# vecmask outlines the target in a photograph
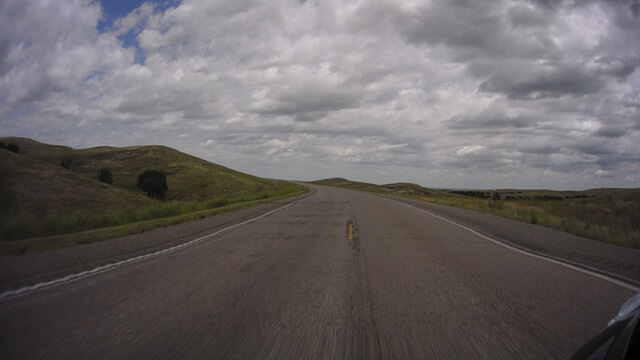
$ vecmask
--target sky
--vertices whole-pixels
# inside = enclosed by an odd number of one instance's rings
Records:
[[[162,144],[237,170],[264,177],[305,180],[339,177],[376,183],[409,182],[436,188],[539,188],[575,190],[602,187],[640,187],[640,5],[638,0],[402,0],[160,0],[156,1],[0,0],[0,136],[18,136],[80,148],[103,145],[120,146]]]

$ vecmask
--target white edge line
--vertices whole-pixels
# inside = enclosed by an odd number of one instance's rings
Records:
[[[260,219],[298,203],[308,198],[308,197],[299,200],[280,207],[258,216],[233,225],[196,239],[177,245],[151,253],[137,256],[124,260],[109,264],[104,265],[85,271],[68,275],[60,278],[23,287],[18,289],[6,291],[0,294],[0,300],[2,300],[16,296],[30,293],[68,283],[93,275],[99,274],[111,270],[130,264],[169,253],[197,243],[209,238],[215,237],[229,231]]]
[[[617,279],[614,277],[606,274],[606,272],[598,270],[591,270],[582,265],[577,266],[570,263],[537,253],[517,247],[489,237],[469,227],[453,221],[428,211],[400,201],[396,201],[399,203],[432,216],[449,223],[455,225],[468,231],[475,235],[519,253],[554,263],[586,274],[591,275],[636,292],[640,292],[640,287],[628,283]]]

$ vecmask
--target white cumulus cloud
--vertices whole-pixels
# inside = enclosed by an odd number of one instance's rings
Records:
[[[98,1],[7,0],[0,2],[0,125],[3,135],[27,136],[41,141],[81,147],[100,145],[165,144],[242,171],[264,176],[309,180],[336,175],[374,182],[413,181],[427,186],[583,188],[605,186],[638,187],[640,164],[640,43],[640,16],[636,1],[567,0],[563,1],[502,0],[455,1],[329,0],[224,1],[184,0],[169,9],[150,1],[103,29],[98,26],[105,14]]]

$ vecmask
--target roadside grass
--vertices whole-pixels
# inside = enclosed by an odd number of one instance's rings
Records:
[[[307,188],[288,182],[278,182],[272,191],[229,198],[219,197],[204,201],[172,202],[159,202],[143,208],[97,212],[81,212],[49,214],[40,217],[32,213],[19,213],[6,217],[0,230],[0,255],[11,255],[36,252],[95,242],[143,232],[160,227],[164,227],[192,220],[204,218],[243,208],[296,196],[308,192]]]
[[[611,244],[633,248],[640,248],[640,189],[595,189],[583,191],[519,190],[496,190],[503,200],[485,199],[461,195],[446,191],[429,189],[413,184],[396,184],[378,185],[351,181],[344,179],[328,179],[314,182],[315,183],[391,195],[473,210],[523,222],[552,228],[582,237],[589,238]],[[493,191],[485,191],[487,196]]]
[[[552,228],[583,237],[589,238],[616,245],[634,248],[640,248],[640,210],[635,202],[626,202],[622,207],[602,201],[588,199],[557,201],[496,201],[488,199],[473,199],[421,197],[420,199],[425,201],[469,209],[524,222]]]
[[[258,203],[300,194],[309,190],[299,185],[282,181],[264,179],[227,168],[164,146],[97,147],[86,149],[73,149],[68,147],[41,143],[30,139],[10,137],[0,140],[18,144],[20,154],[0,150],[0,247],[14,254],[37,248],[55,248],[79,242],[76,233],[91,233],[84,241],[93,241],[167,225]],[[146,168],[166,172],[169,189],[164,201],[149,198],[137,186],[137,178]],[[97,179],[101,168],[109,168],[113,178],[113,184],[104,184]],[[43,245],[24,247],[24,243]],[[61,241],[58,246],[51,241]],[[94,233],[103,234],[94,238]]]

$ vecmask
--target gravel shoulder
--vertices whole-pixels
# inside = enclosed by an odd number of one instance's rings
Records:
[[[530,224],[470,210],[416,200],[390,196],[378,195],[435,213],[450,220],[473,229],[496,240],[561,260],[613,275],[623,280],[640,285],[640,249],[627,248],[577,236],[542,226]]]
[[[283,200],[261,204],[253,207],[237,210],[219,215],[166,227],[156,229],[141,233],[88,244],[31,254],[0,256],[0,291],[5,291],[52,280],[71,274],[93,269],[99,266],[113,263],[178,245],[261,215],[290,203],[312,195],[314,190],[305,194]]]

